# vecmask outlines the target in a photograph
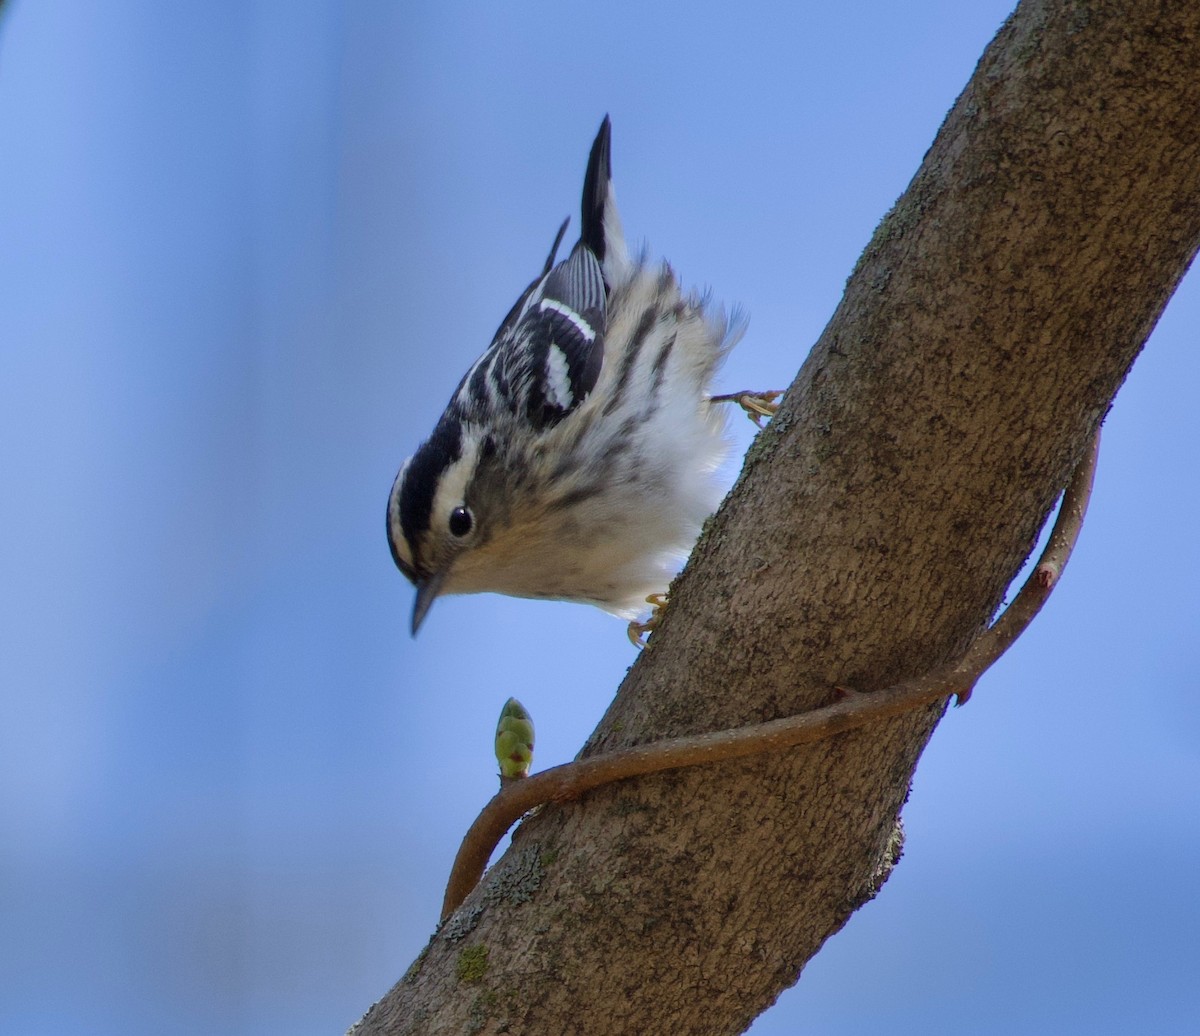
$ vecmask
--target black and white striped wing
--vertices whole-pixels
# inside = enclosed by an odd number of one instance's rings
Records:
[[[538,431],[554,425],[578,406],[594,388],[603,362],[606,309],[606,293],[600,263],[582,241],[567,258],[536,283],[501,328],[491,347],[476,363],[463,382],[458,397],[462,404],[476,408],[503,410],[522,416]]]

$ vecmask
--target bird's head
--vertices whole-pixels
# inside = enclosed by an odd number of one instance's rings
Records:
[[[498,481],[488,475],[494,450],[489,439],[459,421],[441,421],[433,434],[400,469],[390,494],[387,511],[387,532],[392,555],[397,567],[417,587],[410,628],[415,635],[435,599],[443,592],[453,592],[456,569],[461,569],[463,558],[488,541],[499,502],[493,490]]]

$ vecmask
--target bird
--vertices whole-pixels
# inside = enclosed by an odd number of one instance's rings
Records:
[[[737,309],[730,316],[706,294],[685,291],[669,263],[629,253],[612,183],[611,120],[606,114],[590,150],[583,183],[579,240],[560,263],[556,258],[570,218],[562,223],[540,273],[512,305],[488,347],[463,376],[432,433],[400,467],[387,501],[387,534],[394,563],[416,588],[410,628],[414,637],[439,596],[482,592],[587,603],[632,621],[652,594],[661,594],[693,546],[704,521],[716,508],[724,491],[716,472],[727,453],[725,412],[713,400],[737,399],[753,415],[772,411],[774,394],[709,395],[714,374],[747,325]]]

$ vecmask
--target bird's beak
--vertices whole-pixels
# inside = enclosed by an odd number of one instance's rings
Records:
[[[447,572],[443,570],[416,582],[416,594],[411,621],[411,633],[415,637],[425,617],[436,598],[439,594],[446,577]]]

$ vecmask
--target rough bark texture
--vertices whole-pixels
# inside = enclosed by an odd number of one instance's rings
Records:
[[[881,224],[848,284],[846,295],[676,587],[666,621],[626,681],[586,751],[774,718],[828,702],[835,683],[868,691],[930,668],[960,653],[992,616],[1074,465],[1200,242],[1200,5],[1189,2],[1032,0],[1021,4],[988,49],[906,193]],[[941,715],[935,707],[825,742],[720,768],[685,771],[610,786],[526,821],[508,851],[404,977],[364,1018],[360,1033],[738,1033],[796,979],[805,962],[877,891],[899,855],[898,817],[916,761]]]

